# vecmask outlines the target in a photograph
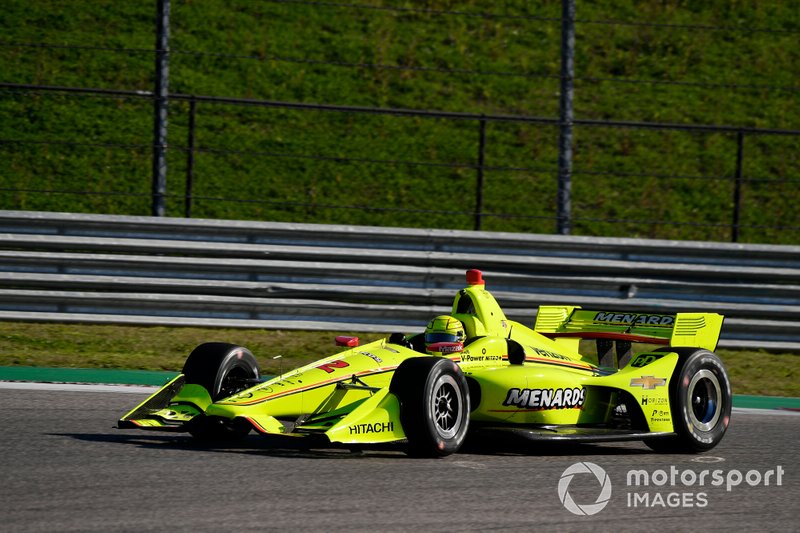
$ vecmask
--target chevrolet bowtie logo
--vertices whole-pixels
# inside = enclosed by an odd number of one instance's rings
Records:
[[[659,386],[663,386],[666,385],[666,378],[657,378],[653,376],[643,376],[639,378],[633,378],[630,382],[630,386],[641,386],[645,390],[652,390]]]

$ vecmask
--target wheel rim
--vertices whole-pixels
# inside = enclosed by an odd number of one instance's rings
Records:
[[[247,380],[249,376],[249,372],[245,369],[240,367],[234,367],[224,377],[220,385],[220,398],[227,398],[247,388]]]
[[[709,431],[713,429],[719,419],[722,408],[722,397],[720,384],[714,373],[706,369],[702,369],[693,376],[687,391],[687,404],[690,421],[695,428],[702,431]]]
[[[462,422],[462,405],[463,399],[460,388],[455,380],[452,376],[446,375],[440,377],[435,383],[433,388],[432,403],[432,419],[437,432],[443,439],[451,439],[457,434]]]

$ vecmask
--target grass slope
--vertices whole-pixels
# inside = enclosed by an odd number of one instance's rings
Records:
[[[336,104],[558,117],[560,1],[511,1],[496,5],[474,0],[348,4],[236,0],[172,1],[170,91],[179,93]],[[197,108],[194,217],[454,228],[473,227],[480,125],[474,121],[306,111],[200,103]],[[768,128],[798,128],[799,11],[789,2],[679,2],[577,1],[575,114],[577,118],[716,124]],[[150,213],[152,104],[146,100],[43,94],[1,90],[0,99],[0,185],[0,208],[136,214]],[[733,134],[579,126],[575,130],[573,205],[574,234],[729,240],[737,143]],[[144,90],[152,90],[155,2],[6,0],[1,11],[0,78],[2,82]],[[554,230],[558,129],[550,125],[489,121],[486,127],[484,229],[549,233]],[[797,186],[800,138],[749,134],[745,139],[741,241],[797,243],[797,233],[768,226],[800,226]],[[174,100],[170,105],[168,215],[182,216],[189,105]],[[614,82],[610,78],[675,82],[668,84]],[[25,43],[82,46],[74,48],[29,46]],[[654,24],[611,24],[607,21],[645,22]],[[92,195],[63,193],[88,190]]]

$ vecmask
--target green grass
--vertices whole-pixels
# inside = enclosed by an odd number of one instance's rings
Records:
[[[217,329],[58,324],[20,323],[0,322],[0,366],[28,366],[157,370],[180,371],[187,356],[196,346],[204,342],[227,342],[248,347],[258,359],[263,371],[268,374],[296,367],[335,352],[334,338],[347,332],[336,333],[231,329]],[[375,334],[353,334],[365,342],[383,337]]]
[[[220,341],[246,346],[253,352],[265,374],[276,374],[336,352],[333,339],[344,332],[268,331],[260,330],[147,327],[124,326],[43,324],[0,322],[0,366],[25,366],[71,368],[101,368],[180,371],[186,358],[193,348],[203,342]],[[800,397],[800,358],[797,354],[718,350],[728,369],[735,394]],[[364,343],[384,337],[378,334],[355,334]]]
[[[172,1],[170,90],[179,93],[338,104],[558,117],[560,1],[508,1],[501,6],[475,0],[364,3],[467,13],[489,11],[498,17],[351,8],[329,4],[208,0],[202,2]],[[473,223],[479,126],[474,122],[198,104],[194,217],[471,229]],[[796,47],[800,13],[790,2],[577,2],[575,114],[577,118],[714,124],[795,130],[800,120],[797,86],[800,47]],[[0,208],[149,215],[152,129],[150,101],[27,94],[0,91],[0,140],[66,141],[70,144],[27,144],[0,142]],[[597,127],[576,127],[572,207],[575,234],[718,240],[730,239],[736,147],[735,135]],[[153,49],[155,2],[98,1],[79,4],[49,0],[7,0],[1,11],[0,82],[152,90],[153,53],[112,51],[105,48]],[[551,126],[489,122],[485,160],[485,171],[484,230],[554,232],[558,129]],[[752,136],[745,137],[741,241],[797,243],[797,232],[770,226],[800,227],[798,174],[800,137]],[[170,105],[167,215],[182,216],[189,105],[174,100]],[[617,83],[610,78],[669,81],[675,84]],[[41,42],[92,48],[45,48],[20,45]],[[669,26],[588,23],[611,20],[677,25]],[[688,29],[679,25],[722,26],[732,30]],[[94,196],[31,191],[91,191]],[[375,163],[398,160],[426,165]]]

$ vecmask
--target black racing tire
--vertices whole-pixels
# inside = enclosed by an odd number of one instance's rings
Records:
[[[205,388],[214,402],[227,397],[252,386],[259,378],[259,368],[256,359],[247,348],[227,343],[204,343],[193,350],[185,362],[183,369],[186,384],[196,384]],[[195,419],[190,423],[189,432],[194,436],[202,440],[237,440],[247,435],[251,429],[250,425],[237,420],[228,420],[202,416]]]
[[[717,355],[707,349],[687,348],[663,348],[657,351],[676,352],[680,357],[670,381],[669,392],[672,418],[675,435],[665,438],[646,439],[645,444],[655,451],[665,453],[695,453],[707,451],[715,447],[722,439],[729,425],[732,405],[732,396],[730,382],[725,367]]]
[[[407,454],[418,457],[441,457],[457,452],[463,443],[469,426],[470,401],[469,388],[465,377],[459,366],[449,359],[431,356],[410,358],[402,362],[395,372],[389,387],[390,392],[396,395],[400,404],[400,420],[408,441]]]
[[[192,351],[185,363],[182,371],[186,380],[186,384],[197,384],[204,387],[214,401],[230,396],[253,385],[248,380],[257,380],[259,376],[259,368],[256,359],[247,348],[231,344],[214,342],[201,344]]]

